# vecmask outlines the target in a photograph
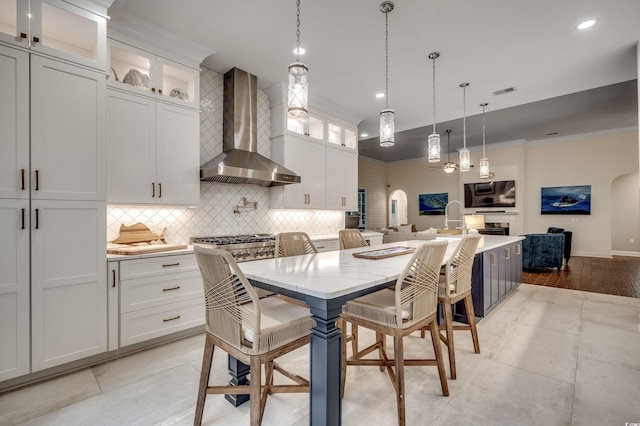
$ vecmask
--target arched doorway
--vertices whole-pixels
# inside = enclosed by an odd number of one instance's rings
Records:
[[[389,226],[394,227],[403,224],[408,224],[407,194],[402,190],[396,190],[391,193],[389,200]]]
[[[620,253],[635,252],[640,252],[640,204],[639,173],[629,173],[618,176],[612,181],[611,188],[611,192],[612,196],[611,201],[612,208],[611,215],[612,223],[611,227],[612,239],[612,251]]]

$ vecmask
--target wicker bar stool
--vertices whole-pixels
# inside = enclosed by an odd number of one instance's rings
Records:
[[[369,245],[362,235],[360,231],[356,229],[346,229],[342,230],[339,230],[339,244],[341,250],[355,248],[367,247]],[[348,336],[345,326],[346,325],[344,321],[339,321],[337,326],[341,329],[343,338],[345,343],[352,342],[352,353],[355,354],[358,352],[358,327],[352,323],[351,328],[351,334]],[[346,358],[346,348],[343,344],[344,351],[341,357]]]
[[[284,233],[280,233],[276,235],[276,240],[275,257],[286,257],[300,255],[317,253],[318,251],[307,233],[301,232],[286,232]]]
[[[309,383],[307,379],[287,371],[273,361],[279,357],[309,343],[310,329],[315,325],[308,310],[274,297],[259,299],[254,289],[229,253],[223,250],[195,246],[194,251],[202,275],[206,307],[206,338],[194,421],[194,425],[201,425],[207,394],[250,394],[250,421],[252,426],[259,425],[262,419],[268,394],[275,393],[309,392]],[[209,386],[209,380],[213,354],[216,346],[252,368],[250,385],[238,386]],[[296,384],[290,385],[273,385],[273,371],[279,372]],[[262,364],[265,364],[265,384],[261,386]]]
[[[475,254],[481,235],[477,234],[470,234],[463,237],[452,255],[446,263],[444,276],[440,276],[438,303],[443,306],[445,325],[445,334],[440,333],[440,339],[447,345],[451,379],[457,379],[454,342],[454,330],[470,330],[475,353],[480,353],[480,349],[475,318],[471,290],[471,282],[472,268]],[[452,305],[463,299],[469,324],[465,325],[453,325]],[[425,329],[420,333],[425,337]]]
[[[437,298],[439,273],[447,246],[447,241],[429,241],[417,248],[397,280],[394,291],[385,289],[347,302],[343,310],[342,319],[358,326],[366,327],[376,332],[376,342],[347,359],[343,357],[342,365],[343,393],[347,365],[374,365],[386,369],[396,391],[398,424],[405,425],[405,366],[436,365],[438,369],[441,388],[444,396],[449,394],[437,322]],[[428,325],[431,332],[435,359],[404,359],[403,338]],[[389,335],[394,338],[394,359],[388,358],[382,336]],[[364,359],[363,357],[377,350],[380,356],[376,359]],[[346,344],[343,340],[343,351]]]
[[[339,239],[340,249],[346,249],[364,247],[370,246],[369,245],[362,235],[360,231],[356,229],[344,229],[339,231]]]

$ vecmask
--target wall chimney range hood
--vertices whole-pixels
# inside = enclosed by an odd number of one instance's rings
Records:
[[[301,182],[300,176],[284,167],[261,155],[257,151],[257,77],[238,68],[234,68],[224,74],[223,119],[223,153],[215,157],[201,166],[200,175],[201,181],[241,184],[252,184],[267,187]]]

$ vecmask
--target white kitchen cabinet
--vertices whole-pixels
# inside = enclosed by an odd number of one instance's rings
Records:
[[[36,52],[66,60],[101,70],[105,69],[107,60],[106,47],[106,9],[91,1],[75,0],[0,0],[0,40],[26,48]]]
[[[94,201],[106,199],[105,130],[105,88],[104,75],[99,73],[38,56],[31,55],[31,179],[32,199],[82,200]]]
[[[29,263],[29,225],[28,200],[10,200],[0,199],[0,234],[4,243],[0,246],[0,343],[0,382],[25,374],[29,372]]]
[[[194,254],[170,255],[119,261],[120,317],[120,346],[123,347],[194,327],[203,325],[205,312],[202,282]]]
[[[29,56],[26,52],[0,45],[0,94],[0,138],[2,142],[0,160],[0,198],[23,199],[28,199],[29,195],[29,65]]]
[[[106,202],[43,201],[35,200],[32,204],[31,231],[31,247],[32,281],[31,287],[32,309],[32,371],[37,371],[107,351],[107,302],[106,279],[106,235],[105,231],[106,215]]]
[[[106,186],[104,109],[105,79],[103,73],[43,56],[44,50],[0,46],[0,87],[3,92],[0,119],[0,209],[4,247],[0,267],[0,355],[0,381],[94,355],[106,350],[106,292],[105,288],[106,224]],[[44,9],[43,16],[50,16],[48,6],[59,5],[64,9],[68,6],[57,1],[32,3]],[[42,28],[46,35],[49,27],[43,21]],[[20,7],[29,2],[19,2]]]
[[[107,189],[107,199],[109,203],[132,204],[195,205],[199,203],[200,190],[199,185],[199,115],[198,111],[167,104],[142,96],[109,89],[107,96],[107,166],[108,170]]]
[[[163,57],[115,40],[109,40],[109,63],[110,73],[108,77],[108,84],[113,87],[162,100],[193,108],[199,108],[199,70],[180,64]]]
[[[357,153],[349,150],[342,149],[338,147],[327,147],[326,152],[326,209],[358,210],[358,204],[357,171],[358,167],[357,158]]]
[[[331,239],[313,240],[313,237],[312,240],[318,252],[324,252],[338,250],[340,249],[340,244],[338,239]]]
[[[383,236],[381,235],[376,235],[374,236],[366,236],[365,239],[369,244],[369,246],[375,246],[383,244]]]
[[[301,183],[272,187],[271,191],[271,208],[294,208],[321,209],[325,208],[325,147],[324,143],[317,142],[297,136],[290,135],[272,139],[271,150],[271,159],[283,165],[301,176]]]

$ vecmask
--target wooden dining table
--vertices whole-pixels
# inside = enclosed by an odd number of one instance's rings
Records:
[[[368,247],[247,262],[241,264],[241,270],[254,286],[284,295],[304,302],[309,305],[312,316],[316,324],[311,331],[310,344],[310,425],[340,425],[342,417],[341,380],[341,332],[336,326],[344,304],[348,301],[384,288],[395,283],[410,258],[410,254],[372,259],[353,256],[353,254],[395,247],[417,247],[424,244],[425,240],[411,240]],[[450,238],[443,264],[448,260],[460,239]],[[478,250],[482,251],[495,244],[485,244],[483,235]],[[510,244],[512,238],[503,237],[499,240],[492,240]]]

